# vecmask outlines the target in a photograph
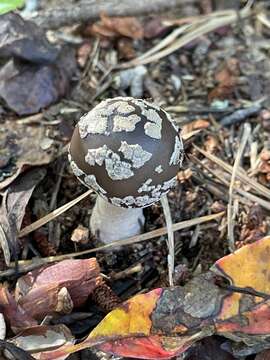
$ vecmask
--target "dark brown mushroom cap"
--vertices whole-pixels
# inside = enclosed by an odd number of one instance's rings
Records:
[[[157,106],[141,99],[119,98],[104,100],[88,113],[82,117],[74,131],[70,147],[69,157],[74,174],[87,186],[92,188],[100,195],[115,205],[123,207],[145,207],[157,201],[175,185],[176,175],[182,163],[184,151],[182,141],[176,128],[171,121],[169,114]]]

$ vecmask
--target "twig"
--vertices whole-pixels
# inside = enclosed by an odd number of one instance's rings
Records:
[[[237,178],[243,182],[248,185],[259,194],[265,197],[270,200],[270,190],[253,179],[250,178],[246,173],[243,168],[239,167],[239,168],[236,174]],[[232,166],[228,164],[219,158],[214,155],[207,152],[193,144],[193,147],[201,153],[207,158],[221,167],[227,172],[231,174],[232,172]]]
[[[168,258],[167,256],[168,262],[168,266],[169,282],[170,286],[173,286],[174,263],[174,235],[172,225],[172,221],[170,209],[168,201],[167,195],[163,195],[160,200],[162,205],[166,223],[168,235],[167,243],[168,249]]]
[[[270,299],[270,295],[263,292],[257,291],[255,289],[251,288],[243,288],[232,285],[222,284],[218,284],[218,287],[223,288],[221,289],[227,290],[231,292],[235,292],[239,293],[246,294],[262,298],[266,300]]]
[[[270,202],[263,199],[240,188],[235,186],[235,191],[242,196],[238,200],[247,205],[247,199],[251,201],[252,202],[257,203],[264,208],[268,210],[270,210]],[[213,175],[223,184],[228,187],[229,187],[229,182],[225,179],[226,178],[221,176],[221,174],[214,170],[209,167],[194,156],[190,154],[189,153],[189,158],[193,161],[194,161],[195,165],[199,164],[201,166],[206,169],[209,173]],[[207,185],[204,186],[210,191],[211,191],[211,187],[210,189]],[[221,198],[225,201],[226,201],[225,197]],[[217,187],[215,187],[215,190],[217,190]],[[217,194],[214,195],[217,196]]]
[[[237,153],[232,171],[231,180],[229,190],[229,200],[227,210],[227,214],[228,236],[229,248],[232,253],[235,249],[234,238],[234,226],[235,214],[233,211],[234,207],[232,206],[233,204],[233,194],[235,182],[243,153],[247,143],[249,137],[251,133],[251,127],[249,123],[245,123],[243,135],[241,139],[239,148]]]
[[[143,267],[141,263],[139,263],[135,265],[130,266],[132,267],[127,268],[122,271],[112,274],[109,278],[112,280],[117,280],[122,279],[131,275],[137,273],[141,272],[143,269]]]
[[[36,230],[57,217],[72,207],[85,198],[93,192],[92,190],[89,190],[79,196],[75,199],[60,207],[56,209],[50,213],[26,227],[21,230],[18,235],[19,237],[23,237]]]
[[[61,26],[72,25],[79,22],[88,22],[98,20],[101,13],[105,13],[110,16],[132,16],[162,12],[166,10],[173,9],[177,7],[191,2],[191,0],[144,0],[136,0],[136,7],[133,0],[82,0],[76,3],[76,7],[74,4],[49,8],[47,10],[38,12],[31,17],[38,25],[44,29],[55,29],[61,27]],[[197,0],[193,0],[194,3]]]
[[[258,114],[262,107],[261,105],[255,104],[257,105],[253,105],[247,108],[241,109],[234,112],[234,113],[224,117],[223,118],[220,122],[221,125],[224,126],[229,126],[243,121],[250,116]]]
[[[179,39],[174,40],[173,42],[167,41],[168,37],[170,39],[172,35],[170,33],[161,43],[166,45],[161,51],[159,45],[151,49],[144,54],[128,62],[119,65],[119,68],[127,68],[135,66],[147,64],[158,60],[167,56],[191,42],[200,37],[214,30],[223,26],[235,24],[239,19],[239,17],[244,18],[250,15],[251,11],[250,6],[247,6],[238,13],[233,10],[229,10],[220,12],[216,12],[206,16],[199,17],[194,23],[184,26],[178,30],[182,35]]]
[[[65,162],[63,162],[60,167],[59,175],[51,197],[49,208],[49,211],[53,211],[54,210],[56,206],[57,198],[61,183],[62,182],[63,174],[65,166]],[[55,237],[55,232],[54,230],[56,225],[54,222],[50,222],[49,225],[48,240],[50,244],[54,244],[52,245],[57,248],[58,247],[59,237]]]
[[[95,248],[79,252],[71,253],[62,255],[54,256],[38,259],[29,260],[23,261],[19,261],[18,264],[19,266],[18,273],[26,272],[45,264],[85,255],[100,251],[102,251],[125,245],[131,245],[139,242],[143,242],[167,234],[167,227],[164,227],[142,234],[125,239],[117,241]],[[224,212],[220,212],[220,213],[208,215],[189,220],[184,221],[176,223],[172,225],[172,229],[174,232],[199,224],[217,219],[224,215]],[[15,274],[14,267],[5,271],[0,271],[0,278],[13,275]],[[80,195],[85,197],[87,193]],[[11,263],[11,266],[14,266],[14,263]]]
[[[265,13],[262,12],[257,15],[257,19],[264,25],[269,28],[270,28],[270,22]]]

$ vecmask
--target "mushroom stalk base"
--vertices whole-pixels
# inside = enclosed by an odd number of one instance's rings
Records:
[[[90,219],[90,227],[92,234],[97,235],[99,239],[102,243],[106,244],[140,234],[145,221],[142,208],[134,208],[130,209],[118,207],[111,204],[103,199],[102,197],[98,196]]]

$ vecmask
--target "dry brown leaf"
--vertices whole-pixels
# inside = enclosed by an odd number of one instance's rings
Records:
[[[13,332],[17,333],[25,328],[37,325],[37,322],[26,313],[24,309],[16,303],[13,297],[9,292],[7,288],[1,285],[0,288],[0,304],[1,310],[7,323],[10,325]]]
[[[78,63],[81,68],[84,68],[85,65],[90,52],[91,52],[92,48],[92,46],[90,42],[85,42],[78,48],[77,53],[77,59]]]
[[[17,300],[19,304],[24,310],[27,314],[33,318],[38,320],[42,320],[45,316],[50,315],[56,312],[64,314],[71,312],[73,308],[73,304],[72,300],[68,291],[62,292],[62,288],[56,283],[51,284],[49,283],[42,286],[35,288],[25,295],[21,297]]]
[[[105,14],[101,14],[101,20],[102,22],[107,28],[112,30],[121,35],[134,39],[142,39],[144,34],[142,25],[139,20],[134,17],[110,17]]]
[[[117,37],[117,32],[114,31],[108,28],[104,24],[100,23],[96,23],[91,26],[91,28],[86,32],[90,32],[92,36],[93,35],[98,35],[107,38],[113,38]]]
[[[53,151],[46,151],[41,149],[40,145],[41,141],[45,136],[46,128],[43,126],[31,126],[23,124],[20,124],[14,121],[7,121],[2,125],[5,130],[6,131],[0,132],[0,144],[3,144],[3,149],[0,148],[2,150],[6,153],[10,154],[9,164],[1,170],[0,191],[9,185],[17,178],[19,174],[34,166],[44,165],[49,163],[54,159],[54,155]]]
[[[208,100],[211,101],[214,99],[221,99],[221,100],[229,98],[232,94],[237,84],[237,81],[239,74],[238,60],[234,58],[231,58],[225,63],[223,68],[215,74],[215,79],[218,83],[218,85],[210,92],[208,96]]]
[[[77,307],[84,304],[91,292],[102,282],[99,266],[95,258],[90,259],[70,260],[64,260],[58,263],[40,268],[32,271],[23,276],[17,281],[15,293],[16,300],[23,309],[34,318],[39,319],[50,313],[58,311],[71,312],[72,306]],[[61,290],[66,287],[66,291]]]
[[[17,242],[17,234],[20,229],[25,212],[25,210],[33,191],[36,186],[44,177],[46,173],[46,169],[35,169],[23,174],[17,179],[11,185],[5,192],[0,210],[0,243],[3,251],[6,264],[9,265],[11,256],[10,251],[16,258],[18,245]]]
[[[107,38],[114,38],[120,36],[124,36],[133,39],[142,39],[144,34],[142,24],[134,17],[109,17],[104,13],[100,15],[101,21],[94,24],[87,28],[85,32],[91,34],[100,35]]]
[[[205,150],[210,153],[214,153],[217,150],[218,146],[218,141],[216,137],[212,135],[208,135],[205,140],[204,145]]]
[[[194,121],[193,121],[183,126],[181,133],[183,136],[194,131],[208,128],[210,126],[210,122],[207,120],[203,119],[199,119]]]

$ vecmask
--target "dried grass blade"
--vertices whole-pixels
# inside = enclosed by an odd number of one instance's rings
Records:
[[[168,228],[164,227],[159,229],[118,241],[95,248],[79,252],[76,252],[62,255],[54,256],[38,259],[29,260],[23,261],[19,261],[18,273],[26,272],[45,264],[62,260],[72,258],[110,249],[121,246],[128,245],[149,240],[167,234],[167,229]],[[224,215],[224,212],[220,212],[220,213],[208,215],[189,220],[184,221],[176,223],[172,225],[172,230],[177,231],[193,226],[214,220],[219,218]],[[0,271],[0,278],[8,276],[14,275],[15,271],[14,268],[12,268],[5,271]],[[10,265],[14,267],[14,263]]]
[[[245,148],[249,137],[250,137],[251,131],[251,127],[249,123],[244,124],[244,131],[243,135],[241,139],[239,148],[237,152],[233,168],[232,167],[232,172],[230,184],[229,189],[229,200],[227,208],[227,220],[228,238],[229,248],[232,253],[235,249],[234,236],[234,225],[235,215],[236,215],[233,210],[234,209],[233,204],[233,196],[234,186],[240,164],[243,154]]]
[[[173,286],[174,263],[174,234],[172,226],[172,219],[168,200],[167,195],[163,195],[165,196],[162,196],[160,201],[161,201],[166,222],[168,237],[167,241],[168,251],[168,266],[169,282],[170,286]]]
[[[238,170],[236,175],[238,179],[248,185],[259,194],[265,197],[270,200],[270,190],[269,190],[265,187],[257,182],[257,181],[250,178],[248,176],[244,170],[241,166]],[[207,158],[221,167],[227,172],[231,174],[232,172],[232,166],[228,164],[219,158],[214,155],[207,152],[193,144],[193,147],[197,150]]]
[[[250,8],[251,7],[247,6],[238,13],[232,11],[225,15],[216,17],[211,16],[198,20],[192,24],[188,25],[185,31],[189,29],[191,30],[183,35],[180,39],[176,40],[170,45],[166,47],[162,50],[158,51],[160,47],[158,46],[149,50],[146,54],[144,54],[137,58],[129,62],[120,65],[119,68],[126,68],[146,64],[156,61],[160,59],[169,55],[175,51],[186,45],[197,38],[210,32],[220,27],[232,24],[236,22],[239,18],[239,16],[243,18],[250,15]],[[171,42],[169,41],[164,41],[165,44]]]
[[[17,236],[21,237],[25,236],[41,227],[50,221],[54,219],[72,207],[85,198],[93,192],[93,190],[89,190],[84,193],[66,204],[56,209],[50,213],[26,227],[21,230]]]

